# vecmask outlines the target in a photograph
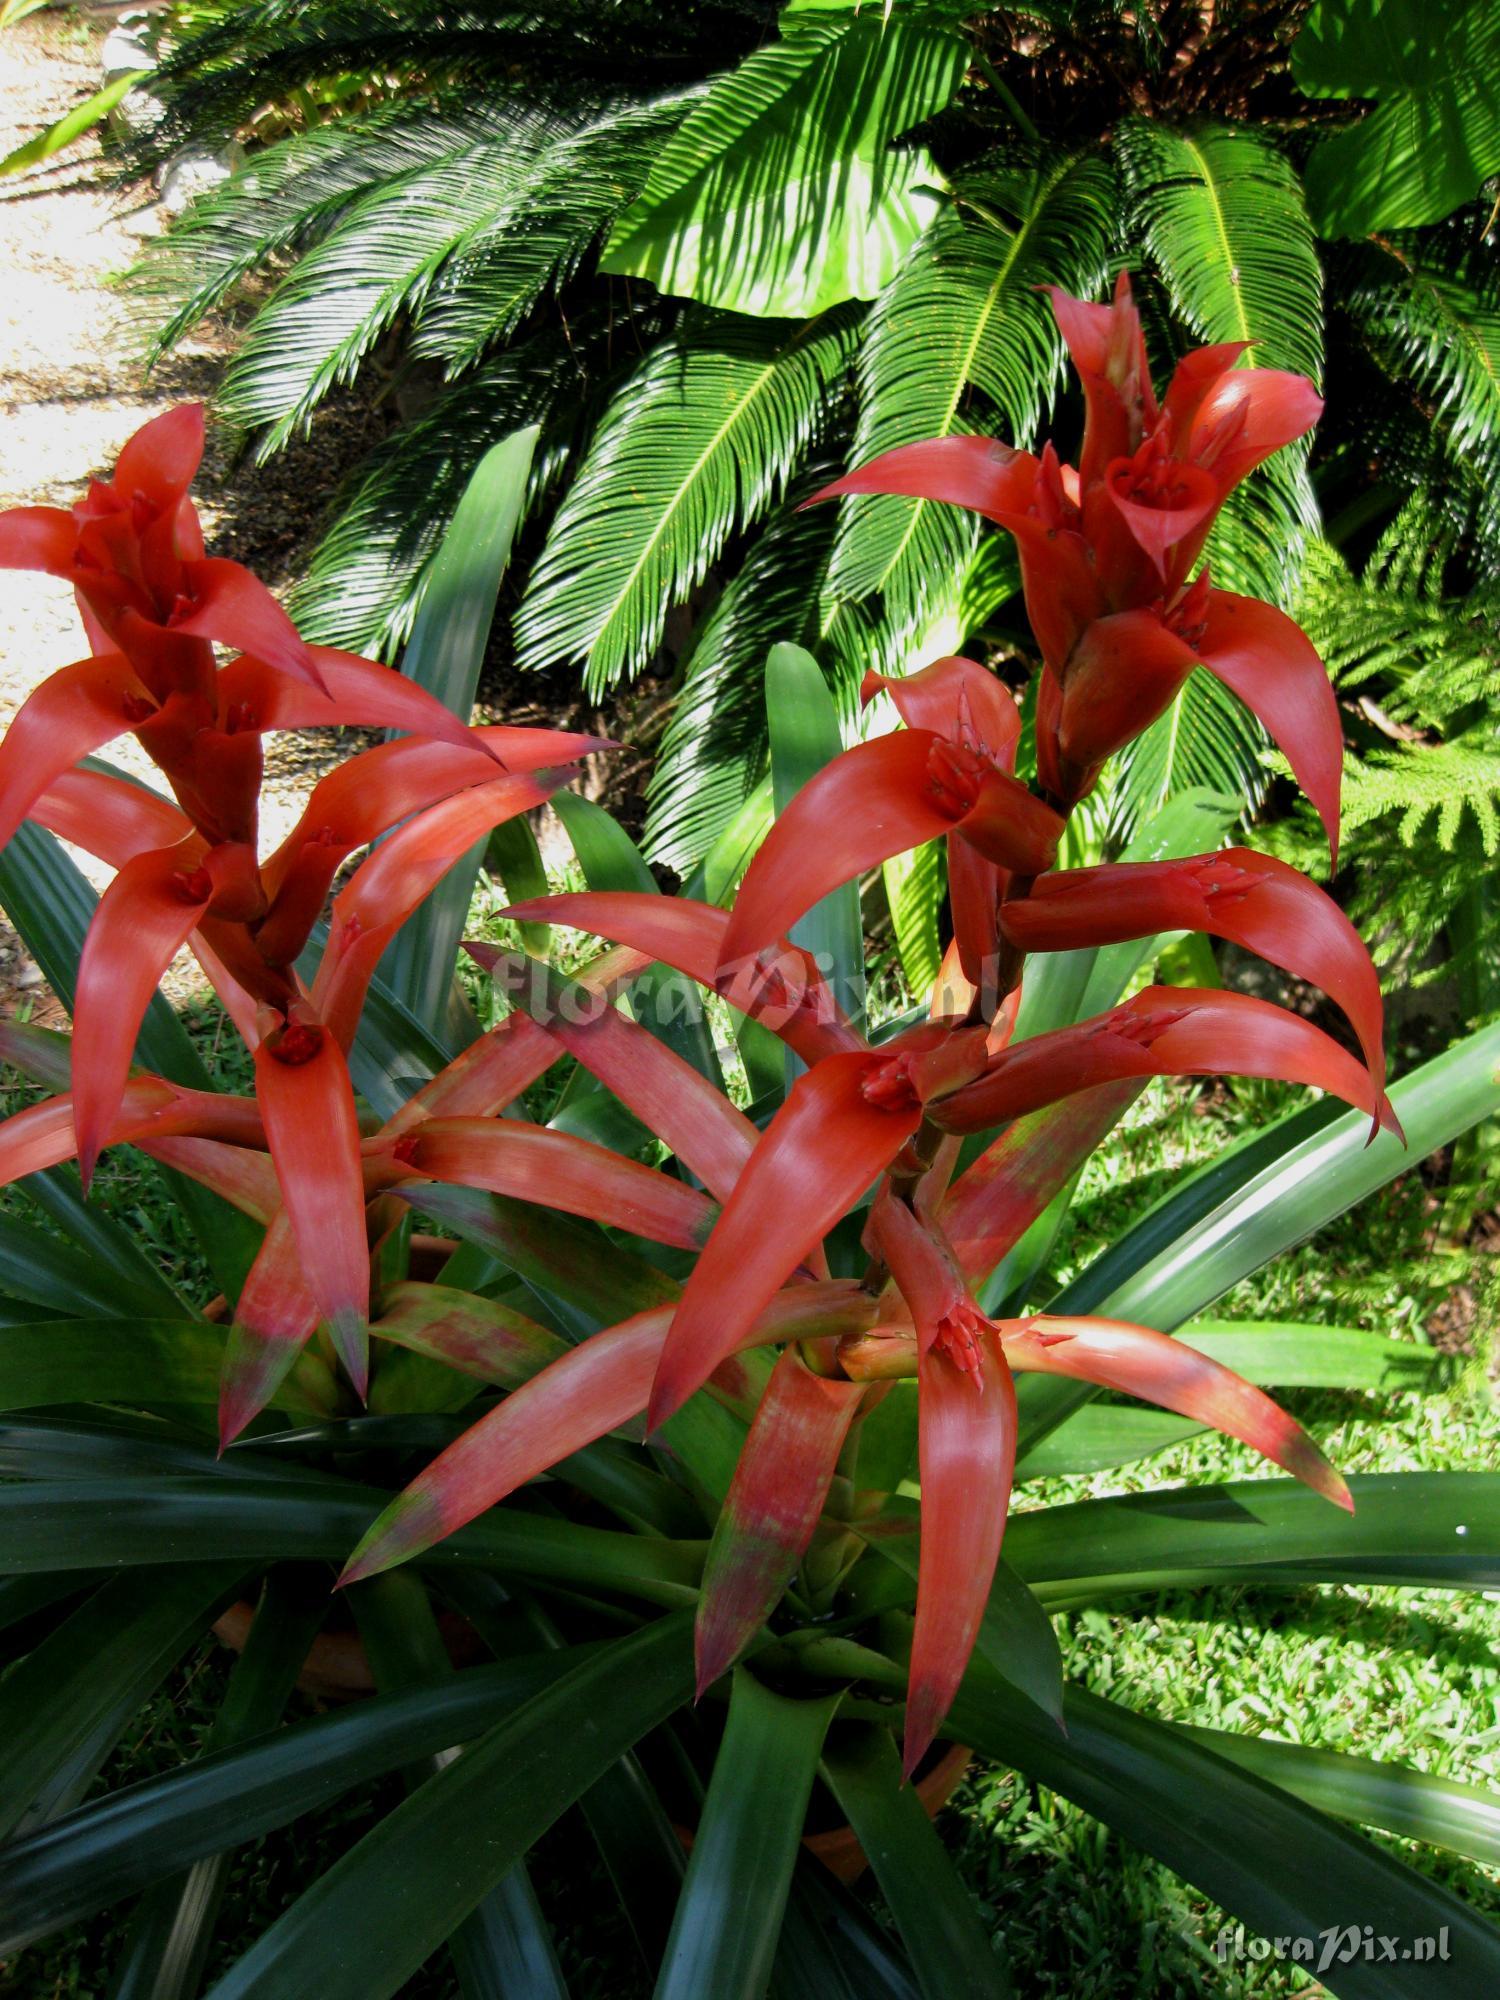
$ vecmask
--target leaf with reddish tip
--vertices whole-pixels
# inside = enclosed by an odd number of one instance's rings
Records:
[[[127,1080],[105,1144],[140,1143],[177,1134],[206,1134],[236,1147],[260,1145],[263,1135],[258,1109],[253,1100],[185,1089],[155,1076],[141,1075]],[[0,1121],[0,1186],[71,1159],[77,1150],[74,1099],[66,1091]]]
[[[847,1433],[866,1390],[863,1384],[821,1377],[809,1368],[795,1345],[781,1353],[751,1425],[709,1549],[695,1627],[698,1696],[733,1664],[779,1602],[812,1540]]]
[[[401,1281],[386,1290],[382,1315],[370,1325],[372,1334],[484,1381],[514,1390],[570,1351],[569,1344],[558,1335],[493,1300],[438,1284]]]
[[[975,1285],[988,1276],[1116,1124],[1141,1092],[1142,1082],[1131,1079],[1091,1088],[1015,1120],[958,1179],[939,1208],[939,1218],[966,1280]]]
[[[730,915],[717,906],[651,892],[578,892],[512,904],[507,913],[519,921],[534,920],[585,929],[631,947],[682,972],[773,1031],[809,1065],[828,1055],[862,1049],[863,1041],[842,1016],[830,987],[805,953],[782,943],[774,966],[747,968],[740,976],[721,976],[719,969]]]
[[[175,633],[208,640],[251,655],[282,672],[319,690],[325,686],[313,653],[271,591],[243,565],[226,558],[204,557],[181,564],[183,599],[174,609],[169,630]]]
[[[393,1154],[408,1176],[481,1189],[585,1217],[676,1248],[697,1249],[705,1242],[718,1212],[707,1196],[683,1182],[576,1135],[511,1119],[429,1118],[398,1139]]]
[[[80,957],[74,1004],[75,1026],[73,1049],[74,1109],[80,1170],[86,1187],[119,1110],[141,1021],[162,975],[207,908],[213,889],[206,872],[197,867],[202,845],[145,852],[127,863],[103,894],[90,925]]]
[[[980,1375],[957,1367],[939,1344],[929,1348],[919,1363],[919,1465],[921,1489],[921,1531],[918,1588],[903,1751],[904,1770],[908,1779],[931,1744],[956,1693],[972,1651],[991,1588],[1007,1518],[1016,1452],[1018,1420],[1014,1383],[1000,1346],[988,1328],[984,1329]]]
[[[1126,1078],[1159,1075],[1239,1075],[1279,1079],[1328,1091],[1370,1115],[1375,1123],[1399,1131],[1387,1100],[1363,1064],[1312,1024],[1270,1003],[1243,994],[1154,987],[1090,1020],[1015,1044],[995,1058],[987,1075],[930,1108],[935,1121],[951,1132],[981,1131],[1094,1086]]]
[[[1013,903],[1001,913],[1005,935],[1028,952],[1095,947],[1174,930],[1200,931],[1232,941],[1324,991],[1341,1007],[1355,1030],[1373,1078],[1384,1081],[1383,1012],[1378,975],[1359,935],[1332,899],[1299,872],[1272,858],[1244,848],[1159,862],[1124,862],[1039,877],[1027,899]]]
[[[28,818],[118,869],[142,851],[171,846],[190,836],[193,830],[189,819],[169,800],[125,778],[100,772],[71,770],[54,778],[29,808]]]
[[[40,683],[24,702],[0,741],[0,846],[4,846],[47,788],[81,759],[132,728],[139,716],[131,703],[146,704],[140,713],[148,713],[155,707],[129,662],[119,653],[109,653],[62,668]]]
[[[1033,875],[1051,863],[1063,822],[1008,773],[927,730],[907,729],[853,747],[820,769],[779,814],[741,883],[722,946],[722,966],[752,960],[828,892],[896,855],[938,837],[959,833],[992,861]],[[952,758],[969,757],[975,769],[949,770]]]
[[[367,1379],[366,1324],[369,1305],[370,1267],[359,1129],[349,1074],[336,1037],[320,1022],[296,1022],[267,1034],[255,1051],[256,1091],[304,1282],[327,1322],[358,1395],[364,1396]]]
[[[507,994],[643,1122],[722,1201],[727,1200],[760,1135],[755,1125],[687,1061],[609,1003],[606,998],[535,960],[521,959],[515,963],[521,976],[506,983]],[[498,954],[489,963],[493,972]]]
[[[1216,589],[1209,592],[1206,624],[1195,648],[1198,659],[1255,714],[1287,758],[1295,778],[1318,813],[1329,842],[1332,867],[1337,865],[1342,769],[1342,730],[1332,685],[1319,654],[1293,619],[1269,604]]]
[[[297,1236],[285,1207],[273,1217],[239,1295],[225,1351],[219,1401],[219,1439],[221,1452],[266,1407],[316,1328],[320,1312],[303,1278]]]
[[[920,1123],[921,1110],[910,1090],[892,1092],[885,1106],[879,1101],[893,1062],[872,1055],[848,1054],[829,1057],[798,1079],[749,1160],[684,1290],[653,1387],[649,1420],[655,1430],[705,1381],[723,1358],[737,1350],[767,1302],[898,1152]]]
[[[320,1015],[345,1047],[352,1039],[366,991],[387,943],[415,908],[457,860],[496,824],[545,802],[567,774],[505,776],[474,787],[427,810],[388,838],[367,858],[334,900],[328,942],[314,983],[314,1001]]]
[[[1038,1317],[998,1323],[1005,1353],[1013,1370],[1042,1372],[1083,1380],[1148,1401],[1212,1427],[1245,1443],[1350,1513],[1354,1506],[1345,1482],[1299,1425],[1264,1392],[1183,1341],[1150,1328],[1102,1319]]]
[[[339,1581],[342,1586],[384,1570],[439,1541],[566,1457],[631,1420],[645,1408],[654,1370],[675,1308],[668,1304],[652,1307],[581,1342],[512,1393],[436,1458],[377,1520],[355,1550]],[[869,1323],[874,1303],[852,1282],[797,1285],[770,1301],[739,1340],[739,1347],[856,1331]]]

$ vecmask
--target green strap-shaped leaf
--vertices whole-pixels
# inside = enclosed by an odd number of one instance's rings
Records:
[[[298,1482],[279,1476],[259,1478],[232,1476],[73,1479],[0,1486],[0,1570],[10,1573],[188,1563],[293,1560],[344,1561],[391,1497],[387,1492],[340,1481]],[[562,1582],[590,1590],[613,1589],[674,1606],[694,1600],[706,1545],[610,1531],[508,1509],[471,1524],[424,1555],[426,1565],[477,1563],[517,1576]]]
[[[720,1745],[656,1989],[656,2000],[761,2000],[769,1981],[811,1788],[837,1696],[800,1701],[777,1695],[743,1666],[735,1671],[724,1738]]]
[[[753,54],[715,81],[708,95],[661,149],[643,192],[618,219],[606,245],[601,268],[650,279],[663,292],[758,316],[807,316],[851,298],[871,298],[887,283],[935,210],[938,174],[925,149],[891,152],[891,141],[940,110],[959,87],[968,55],[960,36],[872,10],[838,17],[782,16],[782,40]]]
[[[21,826],[0,855],[0,903],[58,997],[71,1011],[78,964],[85,936],[99,899],[55,837],[28,822]],[[233,1299],[258,1247],[262,1233],[251,1220],[187,1176],[161,1170],[223,1290]],[[137,1041],[136,1057],[149,1069],[189,1088],[208,1089],[212,1083],[185,1032],[159,992],[149,1004]]]
[[[383,2000],[390,1997],[597,1776],[690,1696],[692,1682],[690,1620],[685,1614],[657,1622],[573,1668],[418,1789],[320,1878],[212,1990],[212,2000],[283,2000],[290,1984],[318,1994],[321,2000]]]
[[[645,663],[659,642],[667,611],[686,598],[721,552],[731,532],[756,520],[771,506],[828,416],[833,388],[851,359],[856,326],[854,313],[844,307],[803,323],[754,322],[702,311],[690,312],[616,393],[593,435],[586,458],[560,506],[516,622],[516,637],[524,667],[572,659],[586,660],[586,686],[594,695]]]
[[[1012,1989],[979,1921],[971,1895],[955,1871],[914,1790],[903,1782],[900,1757],[888,1730],[863,1726],[834,1732],[824,1750],[823,1772],[870,1862],[884,1898],[890,1906],[926,2000],[951,2000],[954,1994],[1004,2000]]]
[[[568,2000],[549,1928],[532,1891],[524,1861],[518,1860],[451,1934],[449,1947],[465,2000],[502,2000],[507,1993],[523,1992],[540,2000]],[[349,1593],[378,1688],[395,1691],[449,1678],[453,1672],[426,1590],[413,1572],[397,1572],[358,1585]],[[455,1753],[447,1749],[431,1761],[408,1772],[408,1787],[413,1790],[433,1771],[441,1770]]]
[[[429,572],[413,632],[402,656],[402,672],[467,722],[473,707],[500,586],[523,507],[538,430],[530,426],[494,445],[477,465]],[[435,1034],[454,1046],[462,1046],[479,1032],[471,1012],[456,989],[453,968],[485,845],[483,841],[457,863],[401,929],[383,956],[380,973],[392,996]]]
[[[1068,1797],[1154,1856],[1266,1937],[1342,1937],[1352,1925],[1360,1949],[1326,1968],[1341,2000],[1410,2000],[1415,1991],[1462,2000],[1500,1981],[1500,1935],[1450,1892],[1292,1795],[1207,1750],[1185,1734],[1075,1688],[1068,1691],[1066,1734],[1051,1730],[1006,1689],[974,1690],[964,1686],[947,1724],[953,1735]],[[1363,1926],[1407,1942],[1443,1934],[1450,1956],[1413,1967],[1363,1954]]]
[[[395,1695],[382,1695],[204,1757],[89,1802],[8,1849],[0,1887],[0,1948],[11,1953],[201,1859],[274,1830],[405,1763],[473,1739],[553,1683],[572,1665],[602,1650],[595,1645],[475,1668],[442,1684]]]
[[[110,1986],[108,2000],[196,2000],[232,1858],[224,1852],[199,1859],[184,1875],[158,1882],[138,1906]],[[296,1585],[283,1571],[268,1576],[245,1646],[235,1662],[221,1706],[204,1743],[206,1755],[255,1738],[276,1727],[327,1607],[321,1594]]]
[[[223,1562],[142,1570],[104,1583],[0,1682],[0,1835],[53,1817],[80,1798],[128,1722],[182,1652],[204,1631],[216,1607],[229,1594],[241,1571]]]
[[[1006,1557],[1046,1605],[1239,1577],[1292,1584],[1359,1581],[1458,1589],[1494,1589],[1500,1582],[1500,1474],[1448,1472],[1356,1475],[1349,1480],[1356,1510],[1349,1516],[1298,1483],[1279,1479],[1163,1490],[1017,1514],[1007,1532]]]
[[[1500,1802],[1492,1791],[1400,1765],[1262,1737],[1173,1723],[1201,1746],[1281,1787],[1331,1816],[1440,1847],[1491,1868],[1500,1863]]]
[[[118,1299],[97,1317],[44,1319],[33,1324],[0,1327],[0,1409],[28,1409],[75,1403],[117,1402],[136,1407],[187,1405],[217,1408],[227,1329],[198,1320],[117,1319]],[[287,1411],[326,1414],[336,1408],[339,1392],[325,1364],[313,1353],[305,1351],[277,1389],[273,1404]],[[20,1227],[5,1219],[0,1222],[0,1260]],[[80,1303],[75,1294],[65,1309],[76,1315]]]

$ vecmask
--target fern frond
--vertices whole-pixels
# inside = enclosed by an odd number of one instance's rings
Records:
[[[1446,853],[1454,853],[1466,820],[1471,819],[1486,858],[1500,854],[1500,745],[1487,730],[1433,745],[1394,746],[1388,751],[1376,751],[1363,761],[1347,760],[1341,819],[1352,835],[1379,818],[1394,820],[1402,846],[1410,853],[1434,842]]]
[[[398,314],[418,306],[441,268],[471,234],[507,211],[522,197],[538,158],[558,131],[557,120],[542,111],[515,112],[502,134],[371,188],[351,204],[324,238],[305,254],[254,321],[225,378],[219,400],[224,416],[243,429],[260,431],[259,456],[270,456],[307,423],[318,403],[335,385],[352,379],[361,362]]]
[[[1492,501],[1500,474],[1500,283],[1492,270],[1471,275],[1460,261],[1455,269],[1442,264],[1437,245],[1420,238],[1416,243],[1389,240],[1365,246],[1344,266],[1341,300],[1368,352],[1401,393],[1419,405],[1425,424],[1435,427],[1455,472]]]
[[[582,659],[593,694],[640,667],[658,644],[666,613],[700,581],[733,532],[759,517],[780,492],[826,422],[851,358],[859,311],[845,306],[800,326],[693,310],[618,391],[595,432],[588,454],[558,512],[515,627],[523,665],[539,668],[564,659]]]
[[[873,309],[859,361],[860,415],[850,461],[856,465],[901,444],[979,429],[1027,443],[1061,378],[1061,345],[1040,284],[1055,283],[1086,295],[1097,289],[1104,273],[1113,213],[1114,178],[1102,157],[1060,158],[1040,167],[993,167],[964,176],[956,188],[957,208],[934,224]],[[832,595],[860,601],[880,596],[897,622],[912,616],[932,582],[965,561],[977,538],[974,522],[957,510],[927,502],[877,496],[844,499],[830,582]]]

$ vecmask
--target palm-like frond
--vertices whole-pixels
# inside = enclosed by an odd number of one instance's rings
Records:
[[[683,93],[648,104],[610,107],[574,130],[560,133],[538,153],[517,195],[456,246],[420,308],[411,344],[414,355],[443,360],[450,378],[457,376],[490,346],[509,337],[547,291],[559,287],[574,274],[603,229],[643,185],[655,153],[693,101],[694,93]]]
[[[835,521],[831,508],[796,512],[788,503],[757,537],[746,559],[700,627],[684,667],[674,709],[654,761],[643,846],[648,857],[685,875],[730,823],[765,771],[767,755],[764,672],[770,647],[781,642],[810,645],[817,640],[819,583],[832,543]]]
[[[859,362],[860,414],[850,462],[858,464],[898,445],[962,431],[994,429],[1019,443],[1028,441],[1061,376],[1061,346],[1040,285],[1053,282],[1083,294],[1096,290],[1104,271],[1112,222],[1113,177],[1102,157],[976,171],[958,183],[956,211],[937,222],[874,306]],[[973,547],[976,529],[968,516],[932,503],[880,496],[845,499],[830,579],[833,595],[860,601],[880,596],[896,620],[908,616],[936,577],[950,575]]]
[[[485,363],[372,454],[340,500],[336,518],[293,592],[289,608],[310,640],[389,658],[411,630],[427,570],[478,461],[489,447],[516,429],[538,423],[544,432],[529,473],[526,512],[557,482],[570,457],[577,413],[587,386],[578,350],[551,328]],[[587,351],[587,325],[574,329]]]
[[[353,202],[323,239],[304,255],[256,319],[225,377],[219,407],[242,429],[261,431],[260,456],[270,455],[307,423],[315,407],[335,385],[347,381],[398,314],[418,307],[442,266],[472,234],[505,213],[522,197],[536,163],[558,131],[558,121],[547,112],[516,110],[499,135],[374,187]]]
[[[759,321],[694,310],[617,392],[594,435],[587,455],[560,508],[517,619],[517,638],[523,664],[538,667],[569,658],[585,661],[587,684],[595,692],[642,665],[658,643],[665,616],[703,577],[734,531],[759,517],[782,489],[827,419],[851,357],[859,314],[841,307],[804,325]]]
[[[160,357],[209,312],[222,305],[245,278],[268,265],[281,251],[305,248],[327,234],[352,200],[368,191],[459,159],[506,130],[505,115],[483,106],[471,110],[404,104],[381,109],[362,119],[332,123],[286,139],[253,155],[242,171],[199,199],[167,236],[153,245],[132,283],[168,316],[153,333],[152,354]]]

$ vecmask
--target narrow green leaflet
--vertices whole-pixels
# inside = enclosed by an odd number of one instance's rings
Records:
[[[8,176],[42,163],[58,154],[107,119],[128,93],[153,72],[148,69],[135,69],[115,78],[99,91],[39,133],[0,158],[0,177]]]
[[[735,1671],[725,1734],[717,1756],[656,1989],[657,2000],[760,2000],[768,1985],[818,1759],[838,1696],[798,1701],[777,1695],[743,1666]]]
[[[289,1987],[317,1993],[321,2000],[387,2000],[591,1782],[691,1695],[690,1617],[683,1613],[614,1643],[568,1672],[420,1787],[325,1873],[212,1989],[212,2000],[285,2000]]]
[[[402,656],[402,672],[466,721],[472,710],[500,586],[522,510],[539,431],[535,426],[519,430],[490,449],[476,467],[429,572],[413,632]],[[460,860],[402,928],[382,958],[381,975],[392,996],[430,1030],[459,1046],[476,1036],[478,1026],[457,991],[452,972],[485,843]]]
[[[956,92],[967,64],[967,46],[957,34],[869,9],[854,17],[783,16],[781,39],[722,76],[661,149],[642,194],[619,217],[606,244],[601,268],[649,279],[663,292],[758,316],[809,316],[849,298],[872,298],[890,278],[936,210],[941,177],[924,148],[891,151],[891,142],[941,109]]]
[[[1356,123],[1319,141],[1304,176],[1314,219],[1325,236],[1357,236],[1440,221],[1472,196],[1500,166],[1500,14],[1489,0],[1448,0],[1436,10],[1412,0],[1320,0],[1306,20],[1291,53],[1294,79],[1309,95],[1377,98],[1378,106]]]
[[[217,1407],[227,1329],[199,1320],[151,1320],[113,1317],[116,1307],[95,1317],[60,1317],[0,1328],[0,1409],[27,1409],[69,1404],[115,1402],[130,1405],[197,1405],[207,1413]],[[280,1384],[273,1399],[274,1407],[299,1413],[330,1414],[337,1406],[338,1390],[325,1364],[308,1349]],[[0,1258],[18,1226],[0,1218]],[[63,1309],[76,1316],[81,1306],[76,1294]]]

